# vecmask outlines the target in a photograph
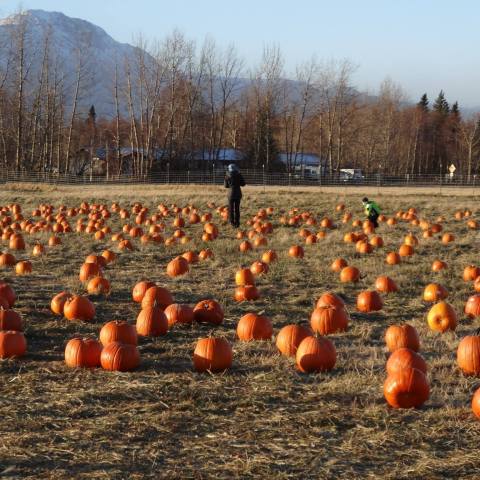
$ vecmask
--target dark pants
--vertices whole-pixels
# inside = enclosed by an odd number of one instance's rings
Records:
[[[230,222],[233,226],[238,228],[240,225],[240,203],[241,199],[234,198],[230,198],[229,201],[229,218]]]
[[[368,217],[368,218],[373,224],[376,229],[379,225],[377,220],[379,216],[379,214],[375,212],[372,212]]]

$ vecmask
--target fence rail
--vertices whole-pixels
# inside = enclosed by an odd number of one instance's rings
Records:
[[[282,186],[348,186],[403,187],[407,186],[414,187],[430,186],[435,187],[480,187],[480,176],[474,175],[457,175],[453,176],[445,175],[399,175],[367,174],[363,178],[353,179],[347,179],[337,174],[316,176],[297,173],[281,173],[265,172],[261,170],[241,170],[247,185]],[[112,175],[108,177],[104,175],[89,175],[61,174],[45,172],[9,171],[3,170],[0,174],[0,183],[37,183],[70,185],[119,184],[202,184],[223,185],[224,175],[223,171],[168,171],[146,175]]]

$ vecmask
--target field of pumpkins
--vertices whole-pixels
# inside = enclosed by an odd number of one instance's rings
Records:
[[[247,192],[243,201],[241,229],[229,226],[224,192],[218,188],[196,189],[188,196],[182,188],[164,191],[133,189],[129,195],[120,187],[106,191],[103,197],[65,188],[51,196],[44,192],[3,192],[0,196],[1,253],[0,316],[0,374],[3,441],[0,445],[0,472],[15,476],[63,478],[73,471],[98,478],[156,476],[185,477],[242,476],[328,478],[341,472],[394,478],[461,477],[480,471],[480,457],[475,449],[480,439],[480,212],[471,197],[377,196],[382,209],[378,229],[364,219],[360,197],[284,191]]]

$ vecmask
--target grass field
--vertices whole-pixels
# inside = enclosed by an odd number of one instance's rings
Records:
[[[94,324],[71,322],[53,315],[49,307],[52,296],[64,289],[85,293],[77,273],[87,254],[117,248],[108,235],[104,241],[95,241],[91,235],[73,233],[62,235],[62,246],[48,248],[43,258],[30,256],[35,241],[48,242],[49,233],[25,234],[27,251],[15,255],[33,262],[33,274],[21,277],[8,270],[2,273],[18,294],[15,309],[22,313],[29,350],[25,358],[0,361],[0,403],[1,407],[0,476],[8,478],[379,478],[478,478],[480,474],[480,422],[474,418],[470,406],[472,394],[480,385],[480,379],[461,375],[454,358],[459,339],[478,327],[478,320],[467,319],[462,312],[466,300],[474,291],[471,283],[462,282],[463,267],[479,263],[480,233],[467,228],[465,220],[454,220],[454,211],[469,208],[477,219],[477,199],[470,195],[442,196],[426,191],[403,195],[382,192],[375,196],[387,217],[415,206],[419,217],[434,221],[438,215],[445,215],[444,230],[455,234],[456,241],[444,246],[437,237],[423,240],[420,228],[401,221],[393,228],[383,223],[377,231],[386,245],[368,255],[356,254],[354,245],[343,243],[343,235],[354,228],[342,222],[334,206],[342,200],[354,218],[362,218],[361,193],[319,192],[314,189],[245,189],[242,207],[243,223],[262,207],[273,206],[274,233],[268,236],[268,247],[240,255],[234,230],[213,213],[221,236],[207,245],[201,241],[202,224],[185,227],[193,241],[188,245],[142,245],[134,238],[136,250],[122,254],[104,273],[113,286],[111,296],[94,298],[97,314]],[[168,287],[178,303],[194,304],[205,298],[216,298],[225,309],[225,322],[217,328],[197,324],[172,329],[165,337],[140,340],[141,368],[129,373],[67,369],[63,361],[65,343],[76,334],[97,336],[102,324],[120,318],[134,323],[140,307],[130,299],[133,285],[146,278]],[[337,350],[337,363],[332,372],[308,375],[297,372],[293,360],[280,355],[273,342],[236,342],[235,326],[246,311],[265,312],[272,320],[275,332],[286,324],[308,320],[318,296],[329,289],[345,297],[351,317],[349,331],[331,336]],[[181,186],[169,188],[133,187],[62,188],[12,185],[0,192],[0,205],[20,203],[26,219],[38,204],[77,206],[83,201],[129,206],[140,201],[154,213],[160,203],[182,206],[192,203],[202,212],[208,211],[207,202],[226,203],[223,189]],[[421,336],[421,352],[428,364],[431,395],[425,406],[416,410],[394,410],[387,406],[382,393],[387,355],[383,335],[388,325],[404,322],[414,325]],[[318,220],[328,215],[339,226],[314,245],[306,245],[303,261],[287,257],[289,245],[302,244],[297,227],[280,226],[279,216],[294,207],[312,212]],[[234,367],[222,374],[197,374],[192,369],[192,353],[197,339],[214,332],[231,340],[234,352]],[[449,290],[449,300],[460,316],[457,332],[439,334],[429,331],[424,317],[429,307],[422,300],[423,287],[436,280]],[[254,303],[236,303],[233,299],[235,270],[258,259],[266,248],[275,248],[280,258],[257,283],[262,298]],[[366,315],[355,311],[357,293],[373,286],[377,276],[387,274],[397,282],[401,291],[386,296],[383,311]],[[189,249],[199,250],[207,246],[214,251],[215,259],[194,265],[188,275],[173,280],[164,273],[167,261]],[[386,252],[398,249],[409,230],[421,239],[414,256],[395,266],[385,265]],[[333,259],[341,256],[361,270],[362,278],[358,284],[342,284],[329,267]],[[430,265],[437,257],[447,262],[449,269],[433,274]],[[120,231],[125,221],[114,215],[108,222],[114,232]],[[169,217],[165,237],[172,229]]]

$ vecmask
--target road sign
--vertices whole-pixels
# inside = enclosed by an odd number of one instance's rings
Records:
[[[449,171],[452,176],[453,174],[456,170],[456,168],[454,164],[451,164],[448,168]]]

